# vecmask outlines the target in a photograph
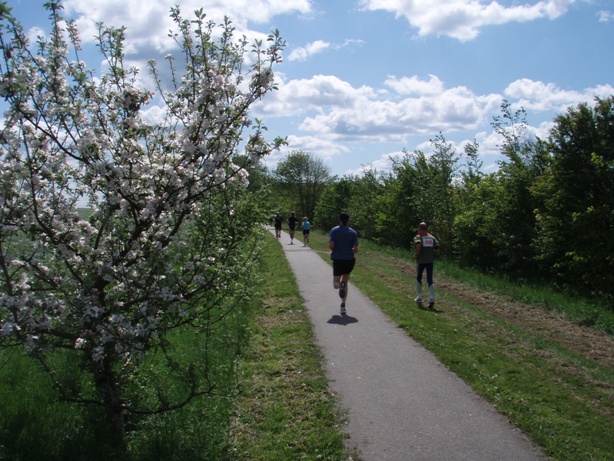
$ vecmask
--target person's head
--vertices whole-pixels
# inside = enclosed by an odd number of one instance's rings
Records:
[[[348,213],[342,212],[344,213],[341,213],[339,218],[341,222],[345,225],[347,225],[348,222],[350,217]]]
[[[291,216],[294,216],[296,214],[293,212],[291,212]]]
[[[303,221],[307,221],[309,219],[307,217],[303,217]]]
[[[428,227],[426,223],[427,222],[421,222],[419,225],[418,230],[421,231],[428,231]]]

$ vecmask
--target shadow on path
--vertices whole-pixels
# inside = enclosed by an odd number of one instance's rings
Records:
[[[358,319],[354,317],[352,317],[348,315],[343,316],[339,315],[333,315],[330,320],[327,321],[328,324],[332,324],[345,326],[351,324],[358,323]]]

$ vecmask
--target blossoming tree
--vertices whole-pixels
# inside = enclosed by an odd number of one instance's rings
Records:
[[[126,416],[132,413],[160,412],[177,408],[214,388],[201,354],[181,354],[173,349],[172,334],[190,332],[206,338],[213,332],[212,324],[249,296],[255,238],[245,167],[278,147],[284,140],[265,141],[261,123],[248,118],[249,106],[274,88],[272,69],[284,45],[277,31],[269,36],[266,44],[235,38],[230,20],[216,26],[197,10],[195,20],[184,20],[178,8],[170,10],[176,29],[171,35],[180,53],[166,56],[166,81],[155,62],[148,63],[154,87],[144,88],[136,68],[128,68],[124,60],[125,29],[100,26],[96,44],[107,65],[102,75],[95,75],[79,58],[80,40],[74,23],[63,18],[61,1],[48,1],[52,31],[33,46],[28,41],[21,25],[4,2],[0,2],[0,94],[7,108],[0,131],[0,346],[22,346],[46,368],[65,400],[103,405],[114,443],[124,444]],[[56,369],[59,357],[80,357],[68,361],[90,380],[66,384]],[[144,365],[154,351],[165,359],[155,362],[166,371],[147,375]],[[144,109],[158,105],[164,114],[157,123],[144,122]],[[166,392],[167,385],[179,391],[180,399]],[[91,211],[79,214],[79,204]],[[242,162],[234,161],[240,152]]]

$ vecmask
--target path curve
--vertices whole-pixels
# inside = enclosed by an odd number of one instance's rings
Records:
[[[285,231],[279,241],[296,278],[325,361],[325,369],[331,392],[335,394],[348,419],[345,429],[348,435],[346,446],[359,454],[361,461],[531,461],[548,459],[519,429],[514,426],[489,403],[480,397],[464,382],[440,363],[435,357],[407,335],[350,282],[347,303],[347,317],[339,316],[340,300],[332,285],[332,268],[314,251],[302,245],[302,236],[291,245],[289,236]]]

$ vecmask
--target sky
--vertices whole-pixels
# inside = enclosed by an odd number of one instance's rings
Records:
[[[614,95],[614,0],[605,0],[269,0],[63,0],[65,16],[76,19],[86,50],[90,52],[97,23],[127,27],[127,58],[145,69],[145,62],[152,57],[162,63],[165,55],[172,52],[167,34],[171,24],[169,8],[178,4],[185,18],[192,18],[193,11],[202,7],[208,18],[217,21],[228,15],[240,36],[262,39],[277,28],[286,42],[282,63],[275,68],[278,88],[253,107],[251,115],[263,120],[271,139],[277,136],[287,137],[288,145],[267,157],[265,163],[271,170],[291,152],[300,150],[321,158],[334,176],[359,175],[366,169],[389,172],[391,159],[404,151],[431,153],[431,140],[441,133],[460,155],[466,142],[477,141],[485,173],[497,170],[501,141],[492,128],[493,117],[501,114],[501,103],[506,99],[514,110],[524,108],[530,133],[545,140],[556,116],[583,102],[593,106],[595,97],[605,98]],[[8,4],[32,37],[49,29],[48,12],[42,7],[44,0],[8,0]],[[90,68],[101,68],[100,55],[88,52],[83,57]]]

